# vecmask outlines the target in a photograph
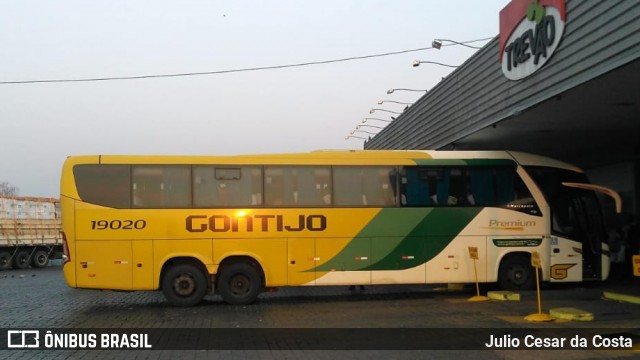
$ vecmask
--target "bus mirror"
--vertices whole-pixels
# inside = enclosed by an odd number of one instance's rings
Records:
[[[613,199],[615,203],[616,213],[620,214],[622,210],[622,201],[620,195],[615,191],[609,188],[602,186],[592,184],[578,183],[566,182],[562,182],[562,185],[569,187],[582,189],[589,190],[605,194]]]

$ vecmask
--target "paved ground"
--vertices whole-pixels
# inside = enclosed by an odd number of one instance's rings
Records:
[[[542,293],[543,309],[546,313],[552,308],[573,307],[593,313],[596,319],[591,322],[556,321],[549,323],[533,323],[523,320],[526,315],[537,312],[536,292],[523,292],[519,302],[494,301],[470,304],[467,300],[476,290],[470,287],[460,291],[442,291],[436,287],[418,286],[371,286],[353,291],[345,287],[291,288],[261,295],[257,303],[249,306],[232,306],[224,304],[218,296],[209,296],[202,305],[187,309],[170,307],[159,292],[115,292],[70,289],[65,285],[59,265],[38,270],[16,270],[0,272],[0,345],[6,346],[6,331],[10,329],[50,329],[57,330],[143,328],[151,332],[166,329],[168,336],[175,335],[171,328],[215,329],[219,341],[238,340],[227,333],[239,336],[255,350],[246,350],[226,341],[221,350],[0,350],[0,359],[129,358],[135,359],[176,358],[199,359],[334,359],[338,358],[361,359],[397,359],[470,357],[489,359],[531,359],[563,357],[567,359],[604,358],[640,358],[640,352],[629,349],[612,351],[592,350],[535,351],[529,350],[475,350],[478,343],[483,344],[492,334],[523,340],[526,333],[544,337],[577,335],[591,338],[595,334],[631,338],[636,350],[640,342],[640,305],[606,300],[602,297],[603,290],[640,295],[640,279],[598,285],[544,288]],[[411,336],[425,338],[425,346]],[[266,347],[260,340],[265,338],[271,341]],[[419,350],[402,350],[412,345]],[[175,336],[189,336],[193,333],[179,334]],[[333,335],[340,338],[328,341]]]

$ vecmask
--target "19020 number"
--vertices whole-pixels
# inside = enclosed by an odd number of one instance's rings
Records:
[[[146,227],[146,220],[110,220],[112,221],[104,220],[91,220],[91,226],[92,230],[108,230],[106,229],[115,230],[140,230]]]

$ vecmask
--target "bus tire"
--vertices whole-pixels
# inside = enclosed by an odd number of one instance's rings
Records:
[[[15,254],[13,264],[15,269],[26,269],[29,267],[30,263],[30,255],[31,255],[29,251],[25,249],[19,249]]]
[[[226,303],[234,305],[246,305],[255,302],[261,290],[262,284],[260,273],[256,267],[244,262],[237,262],[224,267],[218,279],[217,288],[223,299]]]
[[[11,261],[11,254],[10,252],[5,250],[1,250],[0,253],[0,270],[7,270],[11,269],[12,266]]]
[[[530,256],[523,254],[512,254],[514,255],[509,255],[503,259],[500,265],[498,282],[501,289],[506,290],[529,290],[535,288],[535,274],[534,269],[531,265],[531,261]]]
[[[178,264],[168,269],[164,275],[162,281],[162,290],[165,297],[171,305],[182,307],[187,307],[199,304],[205,296],[208,287],[206,275],[200,269],[193,265],[189,264]]]
[[[36,250],[32,258],[32,266],[35,268],[43,268],[47,266],[49,262],[48,252],[42,249],[37,249],[39,250]]]

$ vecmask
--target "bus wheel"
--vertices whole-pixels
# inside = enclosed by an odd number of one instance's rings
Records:
[[[0,270],[7,270],[11,269],[11,253],[7,251],[0,251]]]
[[[30,263],[30,253],[27,249],[22,249],[17,251],[14,257],[14,267],[18,269],[25,269],[29,267]]]
[[[226,303],[234,305],[244,305],[253,303],[256,299],[260,292],[262,283],[259,272],[255,267],[250,264],[242,262],[238,262],[224,267],[218,279],[218,291]]]
[[[200,269],[190,264],[180,264],[170,267],[162,278],[162,290],[165,297],[169,303],[175,306],[186,307],[193,306],[201,302],[206,293],[208,285],[206,276]]]
[[[32,261],[32,266],[35,268],[42,268],[47,266],[49,262],[48,254],[45,250],[39,249],[40,250],[36,250],[33,256]]]
[[[535,285],[535,276],[534,269],[531,265],[531,261],[529,256],[521,254],[515,254],[506,257],[501,263],[499,271],[499,285],[504,290],[526,290],[533,289]]]

